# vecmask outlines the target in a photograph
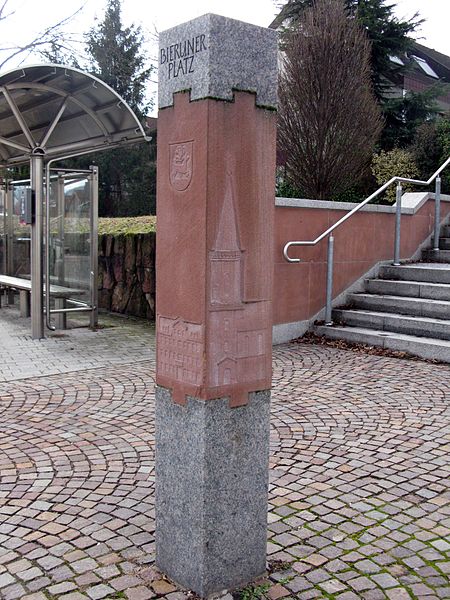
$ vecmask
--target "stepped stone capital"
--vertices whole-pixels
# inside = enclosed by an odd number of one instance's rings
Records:
[[[191,101],[207,98],[232,101],[235,90],[256,93],[256,105],[273,109],[277,107],[277,82],[278,72],[277,65],[278,37],[276,31],[213,14],[208,14],[162,32],[160,36],[158,89],[159,93],[158,104],[160,109],[173,105],[173,93],[190,90]]]

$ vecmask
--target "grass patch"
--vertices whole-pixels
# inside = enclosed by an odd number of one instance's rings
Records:
[[[270,583],[265,583],[260,585],[252,585],[248,586],[241,591],[239,596],[240,600],[257,600],[265,597],[266,592],[270,589]]]
[[[156,216],[141,216],[139,217],[133,217],[111,218],[104,217],[99,219],[98,231],[99,235],[131,235],[152,233],[156,231]]]

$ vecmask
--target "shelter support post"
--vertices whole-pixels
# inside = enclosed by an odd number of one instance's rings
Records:
[[[441,177],[437,177],[435,184],[435,208],[434,225],[433,248],[434,252],[439,252],[440,248],[439,246],[440,234],[441,207]]]
[[[33,339],[40,339],[44,337],[43,284],[43,180],[44,158],[42,154],[31,154],[30,159],[31,181],[31,187],[34,198],[34,218],[31,227],[31,326]]]
[[[67,329],[67,317],[65,312],[55,313],[55,319],[56,329],[63,330]],[[66,300],[63,298],[55,298],[55,309],[63,311],[66,307]]]
[[[156,421],[156,563],[173,580],[203,597],[242,586],[265,573],[269,442],[269,414],[271,379],[273,234],[275,169],[277,50],[277,32],[210,14],[160,34],[158,142],[157,314]],[[191,58],[171,60],[173,48],[193,49]]]
[[[92,309],[90,319],[90,325],[91,329],[96,329],[98,325],[98,166],[90,166],[92,172],[89,179],[91,192],[90,194],[92,206],[91,205],[90,239],[91,240],[90,247],[90,278],[91,300],[91,305]]]
[[[402,198],[402,186],[399,182],[396,188],[396,210],[395,223],[394,246],[394,253],[393,266],[400,266],[401,242],[401,220]]]
[[[26,290],[20,290],[19,293],[20,316],[26,318],[30,317],[30,292]]]
[[[328,238],[327,259],[327,271],[326,294],[326,299],[325,322],[326,325],[333,325],[332,316],[333,283],[334,263],[334,237],[332,233]]]

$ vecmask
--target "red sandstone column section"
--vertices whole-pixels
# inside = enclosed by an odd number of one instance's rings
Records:
[[[246,405],[249,393],[271,388],[272,273],[272,240],[273,236],[276,112],[255,106],[255,94],[235,91],[233,103],[207,99],[190,102],[189,92],[174,94],[174,105],[158,112],[158,158],[157,295],[157,384],[171,390],[175,403],[185,404],[187,396],[208,400],[229,396],[231,406]]]

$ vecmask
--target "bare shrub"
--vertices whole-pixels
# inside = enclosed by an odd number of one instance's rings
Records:
[[[323,199],[344,191],[353,185],[364,175],[370,163],[374,147],[382,128],[382,118],[371,87],[370,72],[370,43],[357,21],[348,17],[342,0],[317,0],[313,7],[304,11],[294,30],[290,31],[285,38],[284,52],[280,79],[279,143],[282,152],[286,158],[287,175],[293,185],[301,190],[307,197]]]

